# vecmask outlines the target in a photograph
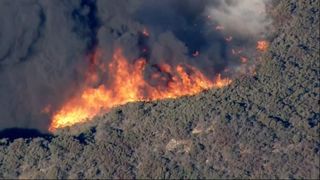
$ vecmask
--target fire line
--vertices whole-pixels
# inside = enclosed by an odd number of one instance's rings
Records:
[[[171,75],[167,79],[160,74],[151,74],[151,77],[156,81],[167,81],[166,86],[152,86],[144,79],[144,73],[146,62],[144,59],[139,59],[133,64],[129,64],[127,59],[123,56],[121,48],[114,52],[112,60],[109,64],[99,64],[96,59],[93,60],[101,69],[108,73],[108,75],[113,81],[107,86],[103,84],[96,88],[88,87],[84,87],[81,92],[65,102],[59,110],[53,114],[52,121],[49,130],[53,132],[58,128],[61,128],[88,121],[95,116],[101,113],[108,112],[111,108],[131,102],[142,101],[151,101],[172,98],[177,98],[183,96],[196,94],[204,90],[216,87],[217,88],[223,87],[231,83],[230,78],[224,78],[219,74],[212,79],[207,78],[201,71],[194,67],[185,65],[178,65],[175,67],[165,64],[160,65],[162,73]],[[87,82],[97,81],[98,75],[92,70],[87,73]],[[96,52],[93,57],[96,58]]]

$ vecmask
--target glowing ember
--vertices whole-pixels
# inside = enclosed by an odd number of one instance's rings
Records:
[[[149,36],[149,33],[145,27],[142,32],[143,35],[145,36]]]
[[[151,86],[144,78],[144,70],[146,62],[144,59],[139,59],[133,64],[129,64],[127,60],[122,54],[122,50],[116,50],[112,60],[108,65],[97,65],[100,67],[106,67],[109,76],[112,80],[111,84],[105,85],[101,85],[97,88],[85,87],[80,93],[69,100],[54,114],[49,130],[53,131],[58,128],[69,126],[87,121],[99,113],[106,112],[112,108],[129,102],[144,101],[150,101],[168,98],[175,98],[187,95],[192,95],[213,87],[222,87],[231,83],[231,79],[223,78],[219,75],[213,79],[209,79],[197,69],[191,66],[186,66],[180,65],[173,67],[167,64],[159,65],[161,72],[170,74],[170,79],[164,77],[159,73],[151,74],[151,78],[157,80],[167,80],[166,87],[158,86]],[[96,81],[98,75],[94,72],[90,71],[87,75],[87,81]],[[92,60],[96,63],[99,63],[95,60]]]
[[[51,105],[47,105],[46,107],[45,105],[45,109],[44,107],[41,112],[44,113],[48,114],[49,112],[50,114],[51,109]]]
[[[267,41],[263,40],[259,41],[257,43],[257,50],[258,50],[262,52],[266,52],[269,46],[269,43]]]
[[[199,51],[195,51],[192,55],[195,57],[199,55],[200,54]]]
[[[244,57],[240,57],[241,62],[243,63],[247,63],[248,62],[248,58]]]
[[[231,36],[230,36],[226,38],[225,37],[226,41],[230,42],[231,40],[232,42],[233,37]]]
[[[233,55],[238,55],[242,53],[243,51],[243,49],[235,50],[237,49],[232,49],[231,52]]]

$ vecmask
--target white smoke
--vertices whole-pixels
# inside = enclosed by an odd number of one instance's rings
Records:
[[[218,23],[224,27],[226,32],[235,33],[246,36],[250,36],[255,35],[253,36],[261,35],[265,34],[267,27],[270,26],[271,22],[267,15],[266,9],[266,5],[270,0],[221,0],[220,3],[214,5],[208,8],[208,13],[212,20]]]

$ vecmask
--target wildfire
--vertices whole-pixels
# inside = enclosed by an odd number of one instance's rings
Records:
[[[269,43],[268,42],[264,40],[261,40],[257,42],[257,48],[256,46],[257,50],[258,50],[262,52],[266,52],[269,46]]]
[[[69,126],[87,121],[99,113],[106,112],[112,108],[129,102],[142,101],[150,101],[169,98],[175,98],[187,95],[192,95],[200,92],[206,89],[217,87],[217,88],[225,86],[231,83],[231,80],[227,78],[223,78],[219,75],[213,79],[209,79],[197,69],[195,67],[184,65],[179,65],[175,67],[165,64],[159,65],[161,72],[166,74],[170,74],[169,78],[165,78],[159,73],[151,74],[152,78],[160,81],[162,80],[166,80],[166,86],[152,86],[144,79],[144,71],[146,63],[145,59],[138,59],[134,64],[129,64],[128,60],[122,55],[122,51],[119,49],[114,52],[112,60],[109,64],[99,64],[99,68],[107,68],[108,75],[112,80],[111,84],[106,85],[102,84],[96,88],[88,87],[84,87],[82,91],[64,104],[53,116],[49,130],[53,131],[58,128]],[[87,75],[88,82],[97,80],[97,73],[90,71]],[[94,63],[98,63],[95,59]]]

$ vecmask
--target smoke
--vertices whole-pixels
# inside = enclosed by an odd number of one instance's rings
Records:
[[[267,15],[266,8],[266,4],[269,0],[221,0],[213,6],[209,7],[207,11],[214,21],[218,22],[218,23],[226,28],[226,31],[232,34],[236,34],[244,36],[247,38],[265,35],[267,28],[270,27],[271,21]]]
[[[0,129],[17,127],[24,128],[34,128],[46,131],[49,125],[51,114],[45,112],[47,107],[51,112],[58,110],[62,103],[75,94],[83,85],[85,71],[90,64],[90,56],[97,48],[101,53],[100,61],[109,62],[115,49],[122,48],[126,57],[132,62],[139,58],[147,59],[146,80],[149,73],[156,71],[158,63],[167,63],[171,65],[188,64],[198,68],[210,77],[223,72],[227,68],[239,66],[239,57],[232,55],[231,50],[239,48],[254,49],[256,40],[266,33],[266,27],[269,23],[265,9],[266,1],[252,0],[231,1],[225,0],[216,1],[202,0],[130,0],[77,0],[67,1],[33,0],[24,1],[16,0],[1,0],[0,5],[0,65]],[[106,75],[101,72],[100,83],[108,82]],[[215,28],[219,25],[224,26],[225,30],[221,31]],[[232,34],[232,42],[225,41]],[[143,34],[144,30],[148,31],[148,35]],[[233,71],[229,72],[224,75],[229,76]]]
[[[5,0],[0,2],[0,35],[1,39],[0,44],[0,129],[13,127],[28,128],[46,129],[49,123],[50,119],[42,110],[49,102],[54,107],[58,105],[61,101],[71,93],[69,87],[75,87],[81,78],[78,68],[83,67],[82,59],[85,54],[87,40],[78,36],[74,31],[74,27],[80,26],[74,22],[71,16],[73,9],[77,7],[77,3],[73,2],[53,1],[33,1]]]

